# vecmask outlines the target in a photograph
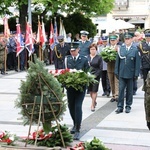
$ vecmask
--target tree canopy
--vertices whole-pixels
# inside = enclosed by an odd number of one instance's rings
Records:
[[[88,0],[32,0],[32,6],[37,6],[33,8],[35,8],[35,11],[39,11],[38,12],[43,14],[44,16],[47,12],[51,11],[52,14],[59,12],[65,12],[68,14],[75,13],[73,12],[78,12],[82,13],[87,16],[91,16],[96,15],[106,14],[112,10],[113,6],[114,0],[92,0],[94,1]],[[28,0],[2,0],[4,1],[0,1],[0,15],[10,14],[8,13],[10,13],[8,8],[11,6],[21,9],[22,7],[23,6],[28,4]],[[43,5],[43,7],[41,7],[39,6]],[[41,5],[39,5],[40,3]],[[26,13],[25,15],[27,15]]]
[[[91,31],[92,35],[94,34],[96,30],[94,26],[90,27],[91,26],[87,26],[87,23],[91,23],[89,24],[92,25],[89,18],[93,16],[97,16],[109,13],[113,8],[113,6],[114,0],[92,0],[94,1],[88,0],[32,0],[32,5],[31,3],[32,11],[32,23],[37,23],[37,17],[38,15],[43,16],[45,22],[49,21],[51,17],[57,17],[59,13],[63,16],[65,12],[67,17],[66,21],[64,18],[64,24],[72,23],[73,25],[72,27],[76,28],[79,26],[81,27],[81,23],[83,24],[86,19],[87,17],[87,19],[86,24],[84,24],[85,28],[89,31],[92,29],[95,31]],[[3,16],[7,14],[10,14],[9,7],[15,7],[19,12],[19,22],[21,26],[22,31],[25,31],[25,23],[26,19],[25,19],[28,15],[28,0],[2,0],[4,1],[0,1],[0,15]],[[74,16],[78,21],[76,22],[70,22],[71,18],[73,14],[79,14]],[[78,33],[77,29],[73,31]],[[82,17],[78,18],[81,13]],[[84,19],[83,18],[84,16],[85,20],[84,21],[80,21]]]

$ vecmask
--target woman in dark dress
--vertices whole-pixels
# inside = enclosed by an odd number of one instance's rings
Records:
[[[95,75],[96,78],[95,78],[98,82],[98,83],[90,84],[88,88],[88,93],[90,94],[92,101],[91,107],[91,111],[95,111],[95,107],[97,103],[96,101],[97,97],[97,93],[99,88],[99,83],[100,79],[102,70],[103,64],[101,56],[97,55],[97,46],[94,42],[93,44],[91,44],[89,48],[90,48],[90,55],[88,55],[88,59],[90,64],[90,70],[91,74]]]

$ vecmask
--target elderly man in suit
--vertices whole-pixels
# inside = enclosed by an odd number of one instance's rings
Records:
[[[87,56],[90,54],[90,51],[89,47],[91,43],[88,39],[88,36],[89,32],[85,31],[80,31],[81,37],[81,39],[79,45],[80,50],[79,53],[80,55]]]
[[[133,100],[133,79],[137,79],[139,75],[140,67],[140,56],[137,47],[133,44],[132,43],[132,34],[130,33],[126,33],[124,36],[125,42],[120,48],[118,52],[118,53],[115,65],[115,74],[118,79],[119,77],[119,94],[117,106],[118,108],[116,111],[117,114],[122,113],[124,108],[124,95],[125,87],[127,92],[126,97],[126,102],[125,111],[126,113],[130,113]]]
[[[69,44],[64,42],[64,36],[58,36],[57,38],[59,42],[54,48],[52,56],[52,60],[54,61],[55,69],[63,69],[63,67],[65,56],[70,55],[70,46]]]
[[[70,88],[66,88],[67,92],[68,105],[70,114],[73,121],[73,125],[74,125],[71,131],[71,134],[74,134],[74,140],[79,140],[80,136],[80,128],[82,120],[82,105],[85,95],[86,90],[86,86],[83,87],[84,90],[82,91],[77,90],[71,87]],[[73,45],[70,50],[71,55],[67,56],[65,59],[65,68],[72,69],[82,70],[86,72],[88,71],[90,66],[89,67],[88,59],[86,57],[79,54],[79,50],[78,43],[73,43]]]

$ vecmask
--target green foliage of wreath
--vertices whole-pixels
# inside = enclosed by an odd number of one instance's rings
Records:
[[[55,119],[53,112],[55,113],[57,120],[61,120],[62,116],[64,113],[66,109],[66,101],[63,100],[64,94],[63,94],[61,85],[50,73],[49,74],[47,69],[45,69],[45,64],[41,61],[37,59],[35,59],[35,63],[29,61],[29,67],[25,82],[21,80],[20,93],[17,100],[15,101],[15,105],[16,107],[21,109],[21,113],[23,117],[24,122],[24,126],[25,125],[30,123],[34,102],[35,100],[35,105],[33,115],[33,122],[37,123],[38,122],[40,106],[42,99],[42,107],[41,120],[40,120],[43,124],[48,123],[46,124],[51,124],[51,121],[54,121]],[[53,109],[53,111],[50,106],[50,105],[50,103]]]

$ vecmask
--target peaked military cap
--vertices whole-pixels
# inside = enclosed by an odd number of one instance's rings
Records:
[[[74,42],[72,43],[71,44],[71,49],[69,50],[73,51],[79,48],[79,42]]]
[[[62,36],[58,36],[57,39],[60,40],[64,39],[64,36],[60,35]]]
[[[116,35],[110,35],[109,38],[111,40],[115,40],[119,37]]]
[[[63,42],[64,40],[64,36],[60,35],[62,36],[58,36],[57,38],[59,42]]]
[[[130,33],[128,32],[124,34],[124,38],[132,38],[133,37],[133,33]]]
[[[89,33],[88,31],[83,30],[79,32],[81,33],[79,34],[87,36]]]
[[[101,37],[102,41],[107,41],[108,37],[109,36],[103,36]]]
[[[147,29],[143,32],[145,33],[145,37],[150,37],[150,29]]]

